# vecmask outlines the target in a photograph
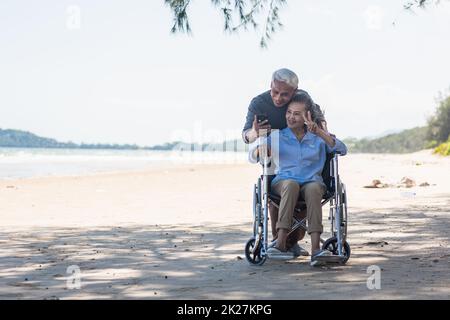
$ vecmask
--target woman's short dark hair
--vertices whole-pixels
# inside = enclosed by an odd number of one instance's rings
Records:
[[[292,103],[293,102],[305,104],[306,108],[306,112],[310,111],[311,115],[313,121],[320,125],[322,128],[322,126],[321,122],[325,120],[324,116],[324,112],[321,109],[319,105],[314,103],[312,99],[307,93],[301,92],[302,93],[297,93],[292,97],[291,102]]]
[[[291,104],[293,102],[305,104],[306,108],[307,111],[311,111],[313,103],[312,99],[311,98],[308,94],[304,93],[298,93],[294,95],[291,100]]]

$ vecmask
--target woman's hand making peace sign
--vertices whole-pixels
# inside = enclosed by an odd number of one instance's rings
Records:
[[[308,111],[306,116],[304,112],[303,115],[304,122],[307,127],[308,131],[309,131],[314,134],[318,134],[319,126],[312,120],[311,113],[312,112]]]
[[[303,116],[304,122],[307,127],[308,131],[321,137],[330,147],[334,147],[335,143],[334,139],[328,132],[324,130],[320,127],[312,120],[311,113],[309,110],[306,115],[303,112]]]

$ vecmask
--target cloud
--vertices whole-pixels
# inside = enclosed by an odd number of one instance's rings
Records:
[[[367,7],[363,14],[363,17],[365,21],[366,27],[370,30],[380,30],[382,29],[384,14],[383,10],[379,6],[375,6],[371,5],[371,6]]]

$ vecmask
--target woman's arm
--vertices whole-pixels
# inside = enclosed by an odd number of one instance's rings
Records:
[[[309,110],[306,115],[304,113],[303,115],[304,121],[307,127],[310,132],[317,135],[322,138],[329,147],[333,148],[335,145],[335,139],[328,133],[327,129],[322,128],[316,123],[312,120],[311,113]]]
[[[336,146],[336,140],[334,137],[324,130],[318,127],[315,134],[322,138],[329,147],[332,148]]]

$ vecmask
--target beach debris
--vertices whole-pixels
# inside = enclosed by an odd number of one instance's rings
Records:
[[[417,185],[416,184],[416,183],[412,178],[408,177],[403,177],[400,182],[395,184],[391,184],[383,182],[379,179],[375,179],[369,184],[362,187],[366,188],[411,188]],[[427,186],[431,185],[427,182],[424,182],[419,185],[421,186]]]
[[[407,188],[410,188],[416,185],[415,181],[412,179],[408,177],[403,177],[400,183],[400,186],[403,186]]]
[[[371,184],[364,186],[364,188],[385,188],[389,187],[389,185],[385,183],[383,183],[378,179],[374,179]]]

